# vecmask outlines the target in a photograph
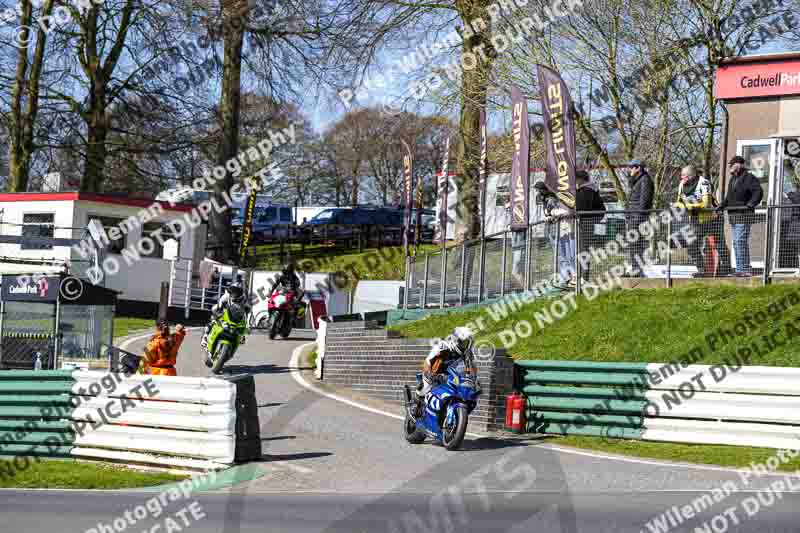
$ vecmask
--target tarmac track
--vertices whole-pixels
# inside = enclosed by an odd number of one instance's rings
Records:
[[[745,485],[737,472],[722,469],[602,456],[580,451],[558,450],[535,440],[506,440],[489,437],[468,437],[463,450],[453,453],[433,444],[409,445],[402,437],[400,420],[347,405],[299,385],[288,364],[295,348],[313,339],[270,341],[261,334],[252,334],[227,367],[233,373],[252,373],[256,380],[263,453],[261,465],[267,475],[226,489],[193,494],[190,499],[171,502],[156,519],[150,511],[147,518],[111,523],[128,509],[144,505],[157,493],[126,491],[0,490],[0,532],[26,533],[107,531],[278,532],[294,533],[339,532],[581,532],[704,531],[704,522],[714,520],[707,531],[797,532],[800,528],[797,524],[798,492],[785,493],[749,518],[741,501],[760,497],[756,491],[782,478],[766,475]],[[653,529],[646,524],[673,506],[684,507],[728,480],[744,492],[734,493],[674,527],[667,519],[665,528]],[[191,330],[180,353],[178,369],[180,375],[207,376],[209,371],[202,363],[198,330]],[[203,517],[196,519],[183,507],[197,500],[193,510]],[[143,339],[127,348],[138,353]],[[727,516],[713,518],[731,507]]]

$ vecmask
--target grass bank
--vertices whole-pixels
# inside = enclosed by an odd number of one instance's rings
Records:
[[[114,338],[117,339],[142,330],[153,331],[155,326],[155,321],[151,319],[124,317],[119,316],[114,318]]]
[[[542,299],[523,305],[515,311],[497,306],[433,316],[394,328],[407,337],[443,337],[455,327],[468,324],[477,326],[482,319],[483,328],[477,327],[476,338],[506,349],[516,359],[554,359],[664,363],[674,361],[694,350],[699,356],[698,364],[713,364],[732,359],[739,349],[761,341],[764,334],[780,327],[788,341],[783,345],[752,355],[749,365],[800,367],[800,285],[777,285],[755,288],[745,288],[729,286],[707,287],[698,284],[676,289],[632,290],[606,293],[591,300],[581,297],[561,319],[554,318],[551,324],[541,318],[552,311],[555,298]],[[776,453],[774,449],[727,446],[664,443],[576,436],[554,437],[546,439],[554,443],[613,453],[668,460],[740,467],[765,460]],[[735,324],[746,324],[746,333],[721,339],[720,328],[734,330]],[[520,321],[528,321],[532,334],[526,337],[509,333]],[[781,468],[788,471],[800,468],[800,460],[795,459]],[[797,328],[798,336],[788,340],[792,326]],[[528,329],[516,327],[523,333]]]
[[[405,276],[405,262],[402,246],[365,249],[361,252],[356,251],[344,251],[336,248],[318,245],[306,248],[304,257],[297,256],[297,269],[304,272],[341,272],[346,280],[342,285],[342,289],[354,289],[359,280],[403,280]],[[282,267],[275,257],[258,263],[258,269],[276,270]],[[257,248],[257,254],[276,253],[276,245],[266,245]],[[433,245],[421,245],[419,251],[420,255],[440,248]],[[293,245],[292,250],[299,254],[300,250],[299,245]]]
[[[165,473],[154,473],[137,471],[123,466],[98,464],[68,460],[43,460],[39,462],[30,458],[30,466],[24,469],[20,468],[11,471],[11,476],[4,468],[8,462],[13,465],[13,458],[3,458],[3,463],[0,467],[0,488],[7,488],[119,489],[153,486],[179,481],[186,477]]]
[[[506,339],[509,353],[516,359],[563,359],[593,361],[657,362],[673,361],[695,349],[702,351],[698,364],[713,364],[730,358],[740,348],[751,345],[765,333],[800,317],[800,299],[793,305],[786,299],[788,309],[778,314],[770,314],[770,305],[791,297],[800,298],[800,286],[783,284],[757,288],[744,288],[731,286],[707,287],[696,285],[678,289],[629,290],[606,293],[590,301],[583,297],[576,299],[576,306],[559,319],[552,313],[553,299],[543,299],[524,305],[516,311],[506,308],[504,317],[501,307],[477,308],[467,312],[433,316],[395,328],[408,337],[438,337],[449,333],[454,327],[483,320],[484,328],[477,332],[476,339],[487,340],[497,347],[503,347]],[[800,366],[800,354],[797,350],[799,339],[761,355],[753,355],[750,365],[787,366]],[[753,318],[746,334],[729,338],[724,342],[718,332],[720,328],[731,329],[749,316]],[[528,321],[533,334],[525,337],[509,333],[519,321]],[[540,319],[549,312],[553,323]],[[762,311],[764,320],[760,321],[756,318]]]

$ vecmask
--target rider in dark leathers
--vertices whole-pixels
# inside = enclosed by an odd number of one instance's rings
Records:
[[[298,298],[299,300],[300,286],[300,280],[295,271],[292,262],[286,264],[280,274],[275,279],[269,291],[270,296],[274,292],[277,287],[282,286],[298,294]]]

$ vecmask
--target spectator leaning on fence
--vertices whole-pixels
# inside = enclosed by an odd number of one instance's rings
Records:
[[[582,215],[579,216],[579,234],[580,252],[584,252],[590,250],[593,246],[594,242],[594,226],[602,221],[604,214],[596,212],[605,212],[605,205],[598,191],[594,188],[590,182],[590,175],[585,171],[578,171],[576,174],[576,211],[580,212],[593,212],[592,214]],[[590,280],[590,265],[587,263],[586,267],[582,269],[581,274],[582,279],[586,281]]]
[[[643,164],[639,159],[633,159],[628,163],[629,169],[629,186],[627,210],[631,211],[626,215],[627,231],[639,232],[639,226],[650,216],[646,211],[652,210],[654,196],[654,184]],[[643,273],[639,265],[639,261],[643,261],[646,242],[641,236],[629,245],[629,259],[632,271],[624,277],[641,277]]]
[[[727,209],[729,221],[732,229],[736,261],[736,277],[747,277],[751,275],[749,244],[751,226],[755,221],[754,210],[760,203],[763,197],[763,191],[759,180],[745,168],[745,160],[740,156],[735,156],[728,161],[732,176],[728,187],[726,196],[719,209]]]
[[[688,210],[689,220],[696,238],[688,244],[688,252],[698,271],[693,277],[725,276],[730,274],[730,257],[724,239],[722,228],[722,219],[714,209],[716,205],[712,182],[703,176],[698,176],[694,166],[690,165],[682,169],[675,206]],[[714,236],[714,243],[719,259],[719,267],[713,267],[709,272],[705,259],[701,250],[704,244],[708,246],[706,254],[712,253],[707,236]]]
[[[575,265],[575,244],[571,229],[572,225],[570,220],[563,218],[570,213],[561,203],[555,194],[548,190],[544,182],[539,180],[534,186],[542,200],[545,219],[548,223],[545,230],[551,243],[553,252],[557,254],[560,283],[572,282]]]

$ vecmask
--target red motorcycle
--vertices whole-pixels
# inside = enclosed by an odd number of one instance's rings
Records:
[[[300,299],[300,295],[290,290],[279,288],[274,291],[268,302],[268,306],[269,320],[268,324],[269,332],[269,338],[274,339],[279,333],[282,338],[286,338],[290,335],[295,318],[303,318],[305,313],[305,307]]]

